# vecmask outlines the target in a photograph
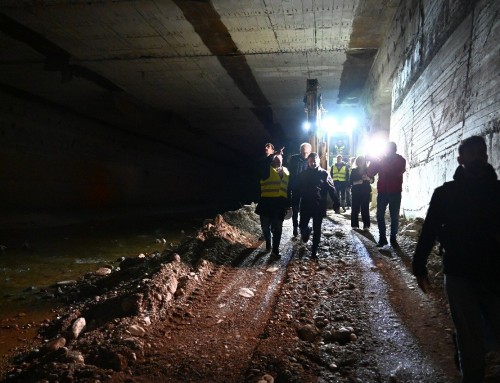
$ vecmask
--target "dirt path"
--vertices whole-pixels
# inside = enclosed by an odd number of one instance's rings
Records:
[[[199,287],[163,321],[150,330],[151,352],[146,354],[145,362],[134,372],[134,381],[140,382],[167,381],[190,382],[243,381],[252,356],[271,314],[285,274],[286,268],[269,263],[269,255],[260,249],[256,249],[238,266],[217,266],[206,281]]]
[[[439,306],[416,291],[414,283],[404,269],[404,262],[390,249],[382,255],[369,239],[350,230],[345,219],[338,216],[324,221],[324,233],[319,262],[309,260],[309,248],[296,239],[291,239],[289,221],[284,230],[282,258],[274,263],[260,247],[247,255],[240,264],[232,266],[220,265],[160,322],[149,328],[147,337],[149,346],[142,362],[113,377],[113,381],[148,382],[256,382],[267,374],[277,381],[294,382],[314,381],[337,382],[414,382],[445,383],[457,381],[451,341],[442,326],[449,326]],[[253,297],[242,297],[242,288],[253,293]]]
[[[145,309],[138,317],[126,317],[108,314],[100,322],[87,329],[80,338],[68,341],[65,347],[47,354],[21,358],[16,372],[9,375],[5,382],[47,381],[74,382],[250,382],[346,382],[454,383],[459,381],[453,358],[454,350],[450,335],[451,327],[442,295],[422,295],[408,271],[408,254],[413,246],[402,241],[402,248],[379,251],[374,245],[375,228],[372,233],[351,231],[347,216],[331,215],[324,221],[318,261],[310,260],[310,246],[291,236],[291,221],[285,221],[280,261],[272,261],[262,247],[241,249],[232,254],[232,262],[205,262],[190,270],[180,263],[165,266],[161,259],[161,278],[147,273],[136,275],[127,270],[132,285],[148,286],[148,292],[142,294],[156,300],[156,311],[150,313]],[[160,295],[166,296],[166,286],[173,280],[166,270],[188,271],[178,280],[190,280],[165,305]],[[115,299],[118,292],[127,288],[120,279],[115,277],[121,287],[106,286],[106,294],[112,293],[109,300]],[[227,259],[227,248],[214,246],[211,258]],[[134,323],[143,323],[144,333],[134,334],[129,331]],[[66,323],[85,312],[83,308],[65,319]],[[101,302],[106,300],[104,291],[100,296]]]

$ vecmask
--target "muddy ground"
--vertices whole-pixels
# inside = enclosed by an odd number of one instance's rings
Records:
[[[188,238],[177,247],[167,246],[162,253],[144,254],[136,258],[126,258],[84,276],[78,282],[68,281],[52,287],[54,295],[63,302],[54,320],[38,323],[40,333],[26,346],[10,356],[2,372],[3,382],[366,382],[458,382],[459,378],[455,363],[452,330],[442,289],[439,256],[431,255],[432,290],[427,296],[420,291],[409,271],[409,265],[421,222],[402,222],[399,246],[380,250],[375,247],[376,225],[368,232],[351,230],[348,213],[340,215],[330,212],[324,222],[318,262],[310,259],[310,245],[291,237],[291,220],[285,221],[280,260],[274,260],[263,248],[257,216],[253,212],[255,206],[247,206],[206,221],[195,237]],[[488,356],[488,382],[500,382],[499,355],[491,352]]]

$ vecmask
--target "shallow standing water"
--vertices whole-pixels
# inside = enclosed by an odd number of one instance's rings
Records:
[[[48,299],[45,289],[59,281],[81,278],[86,272],[92,272],[105,265],[118,266],[117,258],[135,256],[142,253],[147,254],[165,249],[171,243],[176,243],[199,228],[203,219],[211,216],[206,213],[192,213],[181,217],[159,217],[125,218],[106,221],[91,221],[86,223],[52,227],[0,228],[0,355],[4,355],[21,341],[17,328],[26,329],[26,324],[34,324],[45,318],[51,318],[51,311],[58,303],[52,299]],[[23,334],[23,337],[35,335],[35,331],[30,334]]]

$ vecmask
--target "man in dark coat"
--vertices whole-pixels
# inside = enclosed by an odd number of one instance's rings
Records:
[[[494,169],[487,161],[487,149],[484,139],[478,136],[473,136],[460,143],[458,161],[460,165],[455,172],[454,181],[447,182],[434,191],[413,259],[413,272],[421,289],[426,293],[429,283],[426,265],[429,254],[436,240],[440,242],[444,250],[443,261],[445,280],[445,288],[456,332],[460,366],[463,378],[462,382],[483,382],[485,366],[484,323],[488,324],[495,339],[500,345],[500,184]]]
[[[311,232],[313,232],[312,251],[311,258],[317,259],[317,251],[321,236],[322,219],[326,217],[327,205],[327,196],[329,194],[333,202],[333,207],[336,213],[339,213],[340,202],[334,186],[333,181],[327,171],[323,169],[319,166],[319,157],[317,153],[313,152],[308,155],[308,169],[302,172],[299,177],[298,188],[301,199],[300,202],[300,224],[299,224],[301,236],[304,243],[308,242]],[[312,217],[313,223],[312,230],[309,226],[309,222]]]
[[[298,183],[299,175],[308,168],[308,157],[311,152],[312,148],[310,143],[305,142],[300,145],[300,154],[291,155],[288,168],[290,172],[289,194],[289,198],[291,202],[292,208],[293,236],[296,237],[298,234],[298,228],[299,224],[298,221],[300,198],[298,190]]]
[[[406,169],[406,161],[401,155],[397,154],[397,145],[393,142],[388,142],[385,155],[381,159],[373,158],[368,158],[371,162],[368,168],[368,178],[374,178],[378,173],[377,190],[377,210],[376,215],[379,232],[379,240],[376,247],[383,247],[388,244],[386,233],[385,212],[389,206],[391,224],[390,229],[390,241],[393,246],[397,246],[397,234],[399,223],[399,216],[402,194],[403,175]]]

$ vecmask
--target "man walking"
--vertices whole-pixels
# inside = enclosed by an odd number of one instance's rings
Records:
[[[426,293],[429,283],[426,264],[429,255],[436,240],[440,242],[444,250],[443,261],[445,279],[444,283],[451,314],[456,332],[460,366],[463,383],[483,383],[485,366],[484,323],[488,323],[494,338],[500,344],[500,280],[498,275],[500,271],[500,183],[492,166],[488,163],[487,149],[484,139],[479,136],[473,136],[464,140],[459,146],[458,167],[454,175],[454,180],[439,187],[433,193],[413,259],[413,272],[421,289]]]
[[[336,158],[336,163],[331,166],[330,174],[333,180],[335,188],[339,196],[341,206],[344,213],[346,210],[346,189],[348,185],[350,172],[349,165],[343,161],[342,155],[338,155]]]
[[[313,232],[312,249],[311,259],[317,259],[317,250],[320,242],[322,221],[326,216],[327,206],[327,195],[330,194],[335,212],[339,212],[340,203],[332,180],[327,171],[323,169],[319,165],[319,157],[317,153],[311,152],[308,157],[308,168],[299,175],[298,189],[300,197],[300,231],[303,242],[307,243],[310,237],[311,231]],[[312,231],[309,226],[309,222],[312,217],[313,223]]]
[[[376,247],[382,247],[388,244],[386,233],[385,213],[388,205],[389,207],[391,225],[390,238],[391,245],[396,246],[397,242],[396,236],[398,231],[399,217],[399,212],[401,203],[402,183],[406,165],[406,161],[401,155],[397,154],[397,145],[393,142],[388,142],[385,155],[380,159],[374,158],[370,158],[371,163],[368,168],[368,178],[374,178],[378,173],[377,192],[378,190],[377,201],[377,210],[376,215],[379,232],[379,240]]]
[[[282,228],[284,219],[289,206],[288,193],[289,173],[286,167],[282,167],[282,155],[279,153],[268,157],[273,159],[267,169],[263,169],[260,182],[261,188],[261,196],[255,211],[260,217],[261,228],[266,242],[266,250],[272,250],[273,257],[279,257],[279,247],[282,234]]]
[[[290,175],[289,188],[290,194],[289,198],[291,202],[292,208],[293,236],[296,237],[298,234],[298,228],[299,224],[298,219],[299,210],[300,198],[298,191],[298,180],[299,176],[302,172],[308,168],[308,161],[307,159],[312,149],[311,145],[306,142],[300,145],[300,153],[291,156],[290,159],[288,169],[289,167]]]

